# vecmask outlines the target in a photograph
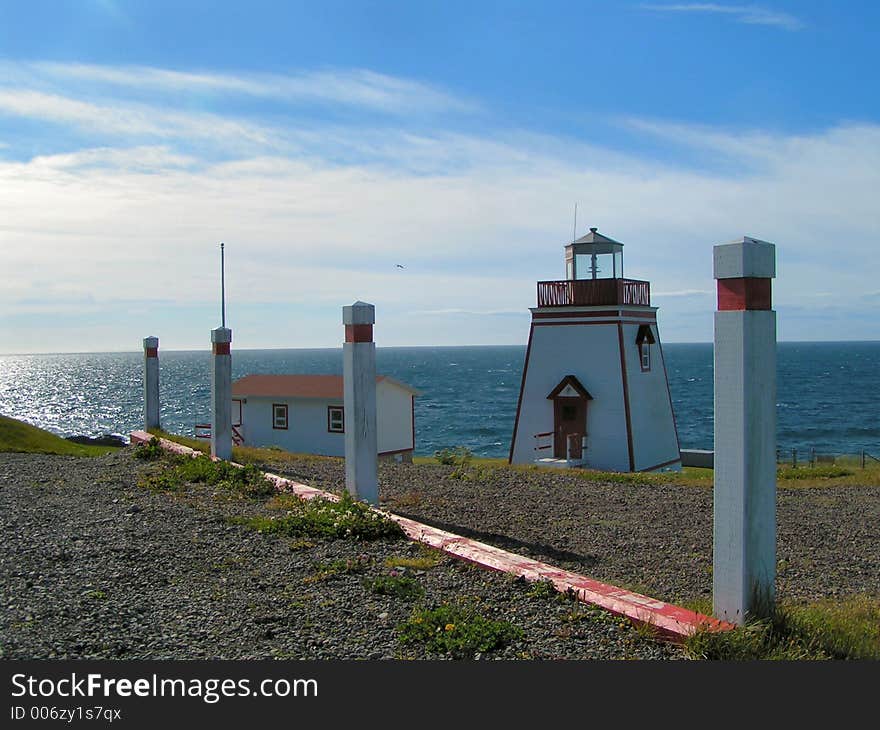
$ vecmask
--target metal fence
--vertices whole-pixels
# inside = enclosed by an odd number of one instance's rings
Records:
[[[818,452],[816,448],[804,449],[790,448],[792,449],[777,449],[776,454],[777,464],[790,466],[797,469],[799,466],[812,467],[823,465],[840,465],[845,464],[850,466],[857,465],[863,469],[873,463],[880,463],[880,457],[871,454],[863,450],[856,454],[830,454]]]

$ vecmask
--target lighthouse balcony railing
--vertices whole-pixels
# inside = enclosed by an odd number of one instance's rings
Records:
[[[586,306],[627,305],[650,305],[650,283],[646,281],[610,278],[604,279],[542,281],[537,283],[537,307]]]

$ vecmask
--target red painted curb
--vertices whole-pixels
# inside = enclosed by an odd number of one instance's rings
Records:
[[[399,524],[409,538],[481,567],[523,577],[527,581],[551,581],[557,590],[564,593],[571,591],[583,602],[595,605],[637,623],[650,625],[667,638],[680,641],[702,628],[714,631],[735,629],[734,625],[687,609],[591,579],[587,577],[486,544],[377,509],[382,514]],[[273,474],[265,473],[279,491],[292,493],[304,499],[321,498],[338,501],[337,495]],[[202,453],[165,439],[160,439],[161,447],[176,453],[194,456]],[[131,443],[146,443],[153,437],[142,430],[130,434]]]

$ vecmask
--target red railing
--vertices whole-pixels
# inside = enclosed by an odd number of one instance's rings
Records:
[[[591,279],[587,280],[572,280],[542,281],[537,283],[537,299],[538,307],[575,306],[632,305],[650,305],[650,283],[646,281],[623,279]]]

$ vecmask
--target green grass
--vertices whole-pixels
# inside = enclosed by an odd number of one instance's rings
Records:
[[[860,468],[857,457],[839,457],[836,465],[800,466],[796,468],[780,464],[777,476],[777,487],[781,489],[849,486],[880,486],[880,464],[870,462],[864,470]],[[474,456],[464,449],[446,449],[431,457],[420,456],[412,458],[414,464],[426,466],[439,466],[442,461],[453,467],[452,475],[456,478],[476,482],[491,479],[496,470],[511,470],[520,472],[553,474],[555,471],[531,465],[509,465],[505,458],[487,458]],[[647,473],[624,473],[582,469],[565,470],[565,474],[573,474],[587,481],[641,485],[669,484],[707,488],[713,488],[714,471],[710,468],[684,467],[681,472]],[[291,453],[278,448],[233,447],[233,460],[243,464],[252,463],[286,462],[290,463],[327,460],[339,461],[341,457],[329,457],[316,455]],[[210,446],[207,441],[151,430],[152,433],[203,452],[209,452]],[[412,500],[420,495],[411,495]]]
[[[685,649],[690,658],[726,660],[808,660],[841,659],[880,659],[880,599],[864,596],[857,596],[837,600],[795,605],[781,605],[772,619],[753,622],[735,630],[723,632],[701,631],[686,640]]]
[[[286,451],[278,447],[259,447],[233,446],[232,453],[232,460],[241,464],[265,464],[271,462],[285,462],[292,463],[304,461],[340,461],[342,457],[333,457],[309,454],[301,454]],[[210,453],[210,441],[208,440],[174,434],[158,429],[149,429],[151,434],[188,447],[206,454]]]
[[[80,456],[99,456],[118,449],[117,447],[105,446],[82,445],[71,442],[47,431],[8,417],[0,416],[0,452],[33,453]]]
[[[210,453],[210,441],[170,433],[160,429],[155,428],[149,429],[149,433],[157,437],[166,439],[188,447],[206,454]]]

